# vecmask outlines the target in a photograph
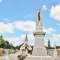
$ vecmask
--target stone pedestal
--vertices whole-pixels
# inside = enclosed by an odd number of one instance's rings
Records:
[[[38,32],[34,32],[35,40],[35,45],[33,49],[32,55],[37,56],[46,56],[47,54],[46,47],[45,49],[44,42],[44,38],[45,32],[41,32],[37,31]]]

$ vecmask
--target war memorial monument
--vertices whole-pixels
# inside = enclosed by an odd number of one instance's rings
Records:
[[[45,32],[43,32],[43,28],[42,24],[41,13],[40,9],[37,9],[37,14],[36,25],[36,29],[34,33],[33,33],[35,37],[35,44],[33,50],[32,55],[28,55],[24,60],[59,60],[59,58],[55,56],[51,56],[47,55],[47,51],[44,45],[44,40]]]
[[[37,9],[37,20],[36,20],[36,29],[35,32],[33,33],[35,37],[35,44],[32,52],[32,55],[28,55],[28,53],[27,50],[25,50],[25,47],[27,47],[27,44],[28,46],[31,47],[28,45],[28,38],[27,38],[27,34],[23,45],[21,47],[19,51],[9,55],[7,49],[6,52],[4,56],[0,57],[0,60],[20,60],[18,59],[18,55],[20,55],[21,52],[23,56],[26,56],[26,58],[24,60],[60,60],[59,57],[57,56],[56,45],[54,50],[53,56],[51,56],[47,54],[47,51],[44,45],[44,37],[46,33],[45,32],[43,32],[42,19],[41,19],[41,12],[40,9]],[[20,50],[21,50],[21,51]],[[27,56],[26,55],[27,55]]]

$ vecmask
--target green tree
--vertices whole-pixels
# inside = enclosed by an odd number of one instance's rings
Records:
[[[14,46],[7,41],[4,40],[2,34],[0,37],[0,48],[5,48],[9,49],[13,48],[14,50]]]
[[[1,35],[0,38],[1,39],[4,37]]]
[[[50,40],[48,40],[48,48],[52,47],[50,45]]]
[[[4,41],[2,34],[0,37],[0,48],[5,48],[6,46],[6,44],[5,39]]]

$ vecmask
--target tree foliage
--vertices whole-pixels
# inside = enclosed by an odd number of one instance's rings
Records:
[[[3,36],[1,34],[0,39],[0,48],[7,48],[8,49],[13,48],[14,50],[14,46],[7,41],[3,39]]]
[[[52,47],[50,45],[50,40],[48,40],[48,48]]]

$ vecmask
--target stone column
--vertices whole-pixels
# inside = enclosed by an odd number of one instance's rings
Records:
[[[36,31],[34,32],[35,40],[35,46],[34,46],[32,55],[41,56],[46,56],[47,54],[46,49],[44,45],[44,40],[45,32],[43,32],[42,22],[41,17],[40,9],[37,9],[37,14],[36,27]]]

